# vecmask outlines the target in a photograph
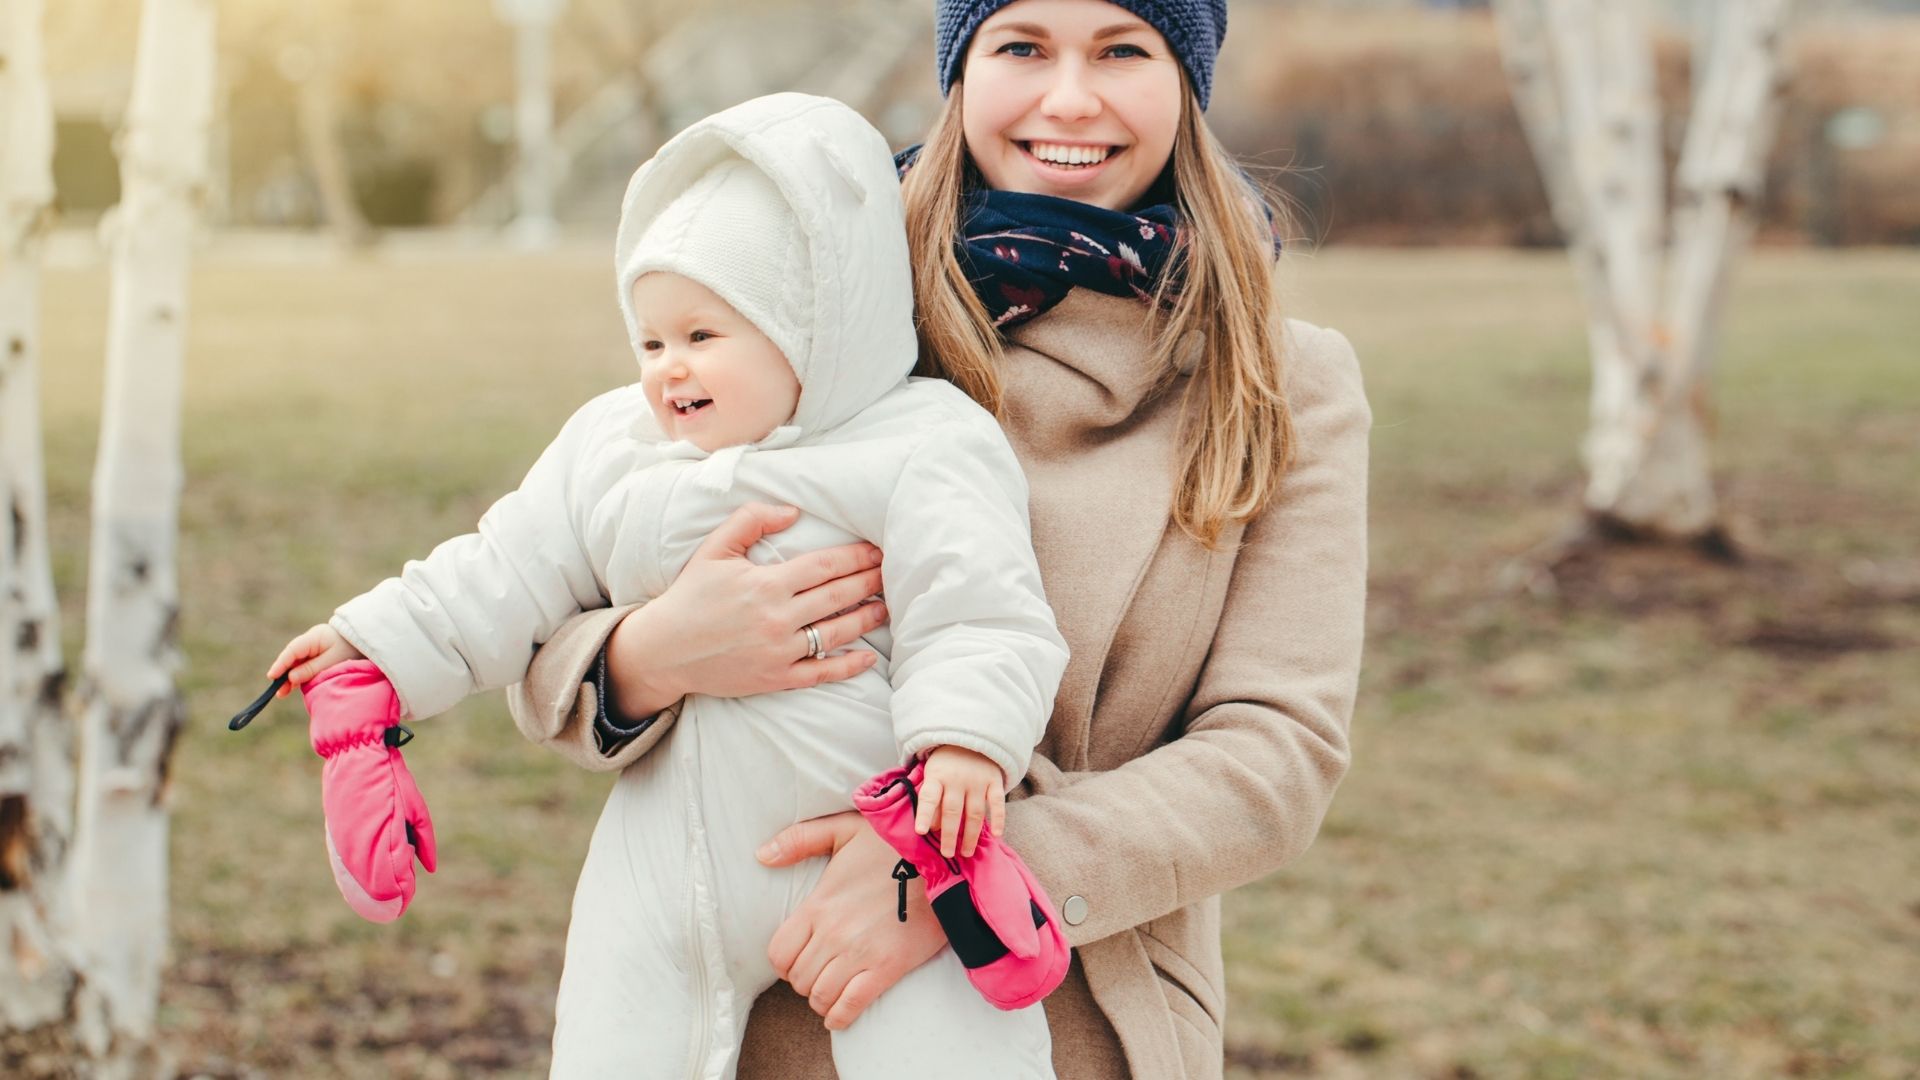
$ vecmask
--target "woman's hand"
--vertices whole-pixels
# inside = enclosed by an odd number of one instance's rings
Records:
[[[822,653],[832,653],[882,624],[888,615],[882,602],[861,603],[882,590],[881,551],[867,542],[826,549],[775,565],[759,566],[746,558],[746,551],[763,536],[788,528],[799,518],[796,508],[749,504],[736,511],[706,539],[665,592],[623,619],[608,641],[608,660],[621,713],[638,717],[656,712],[689,693],[736,697],[844,680],[870,667],[877,657],[864,648],[815,660],[805,627],[814,626]]]
[[[767,953],[776,973],[809,999],[810,1007],[825,1018],[828,1030],[844,1030],[889,987],[945,947],[946,935],[933,915],[921,879],[908,881],[907,921],[898,920],[898,883],[890,876],[898,854],[872,831],[858,813],[849,811],[796,823],[783,830],[756,853],[763,864],[784,867],[814,856],[831,856],[827,867],[810,894],[772,936]]]

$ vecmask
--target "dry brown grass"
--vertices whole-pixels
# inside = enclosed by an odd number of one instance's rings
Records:
[[[1280,874],[1227,898],[1231,1059],[1234,1075],[1489,1077],[1910,1076],[1920,1050],[1910,1019],[1920,1007],[1920,597],[1914,476],[1920,475],[1920,259],[1904,253],[1760,255],[1741,272],[1720,380],[1722,485],[1765,555],[1752,569],[1700,568],[1649,553],[1572,577],[1561,601],[1518,600],[1493,588],[1502,562],[1553,530],[1571,504],[1585,385],[1576,294],[1562,257],[1481,252],[1334,252],[1291,267],[1299,313],[1349,332],[1360,350],[1375,408],[1373,594],[1353,771],[1313,852]],[[174,948],[160,1020],[184,1067],[202,1075],[480,1076],[541,1073],[573,876],[606,785],[522,743],[494,695],[424,724],[408,754],[437,815],[445,863],[398,925],[364,925],[337,899],[322,858],[313,761],[295,707],[277,706],[240,737],[223,730],[282,640],[439,539],[463,529],[520,473],[575,404],[631,372],[599,248],[540,259],[441,251],[332,264],[208,257],[194,282],[182,573],[192,721],[175,762]],[[104,310],[104,275],[92,269],[53,272],[47,290],[47,405],[55,536],[70,646],[76,646]]]

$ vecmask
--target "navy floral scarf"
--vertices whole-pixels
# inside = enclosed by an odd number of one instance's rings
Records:
[[[995,325],[1005,330],[1038,316],[1059,303],[1076,286],[1106,294],[1149,302],[1165,276],[1174,276],[1169,296],[1177,295],[1181,261],[1178,256],[1181,228],[1169,178],[1163,176],[1145,195],[1142,205],[1130,211],[1114,211],[1065,198],[990,189],[978,182],[968,184],[955,251]],[[921,149],[914,145],[896,156],[896,167],[903,178]]]

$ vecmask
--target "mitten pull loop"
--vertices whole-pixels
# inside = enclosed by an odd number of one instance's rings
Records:
[[[383,736],[383,741],[385,746],[396,749],[404,746],[414,739],[414,733],[404,725],[396,725],[385,729]]]
[[[244,728],[263,710],[272,702],[278,693],[289,681],[289,674],[283,673],[272,682],[265,692],[234,716],[229,723],[229,731],[238,731]]]
[[[920,876],[914,865],[904,858],[898,861],[892,872],[892,876],[898,883],[898,920],[903,923],[907,921],[907,881]]]

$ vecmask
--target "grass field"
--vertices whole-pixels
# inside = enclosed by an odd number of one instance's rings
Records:
[[[1353,769],[1313,850],[1292,867],[1226,900],[1233,1076],[1583,1077],[1920,1076],[1920,534],[1920,254],[1762,253],[1738,277],[1718,385],[1721,490],[1758,554],[1734,569],[1645,551],[1572,568],[1557,599],[1511,597],[1495,586],[1503,564],[1558,528],[1575,499],[1586,381],[1578,300],[1565,259],[1557,254],[1330,252],[1292,265],[1295,313],[1348,332],[1360,350],[1375,411],[1372,603]],[[364,925],[337,899],[321,850],[315,765],[296,706],[275,707],[241,737],[223,730],[283,641],[438,540],[468,528],[583,399],[633,375],[599,248],[540,257],[426,250],[352,262],[209,255],[194,280],[181,568],[191,724],[176,757],[172,962],[163,999],[164,1035],[185,1072],[213,1076],[542,1075],[572,881],[607,784],[521,742],[495,694],[423,725],[408,757],[433,805],[444,861],[407,917],[389,928]],[[70,655],[77,656],[105,312],[105,273],[67,267],[47,278],[45,382],[54,539]]]

